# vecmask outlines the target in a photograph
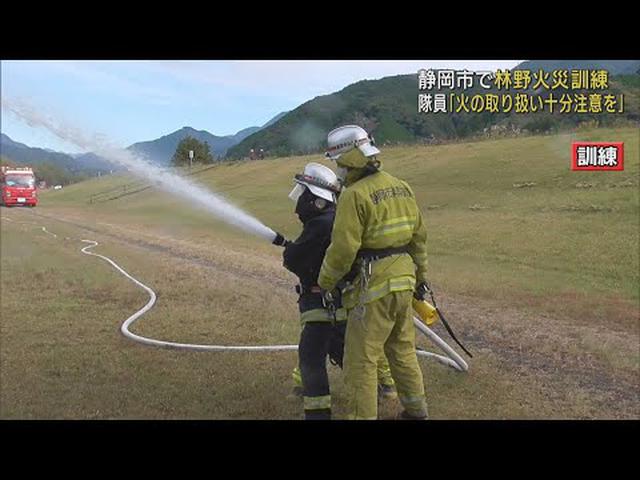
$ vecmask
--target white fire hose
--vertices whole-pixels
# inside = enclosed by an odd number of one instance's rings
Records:
[[[216,345],[181,343],[155,339],[135,334],[130,331],[129,327],[153,307],[157,297],[153,290],[129,274],[109,257],[88,251],[98,245],[97,241],[82,239],[81,241],[88,244],[80,250],[84,254],[97,257],[107,262],[125,277],[147,292],[149,300],[146,304],[123,322],[120,329],[121,333],[126,337],[136,342],[150,346],[167,348],[202,351],[294,351],[298,349],[298,345]],[[440,337],[420,320],[414,316],[414,324],[417,330],[428,338],[440,348],[447,356],[441,355],[418,348],[416,352],[418,356],[435,359],[443,364],[451,367],[459,371],[468,371],[468,366],[461,356]],[[42,231],[56,238],[58,236],[42,227]],[[27,224],[36,225],[30,222],[15,222]],[[14,221],[5,217],[5,220]]]
[[[168,348],[204,351],[277,351],[298,350],[298,345],[244,345],[240,346],[226,345],[212,345],[181,343],[154,339],[135,334],[130,331],[129,327],[155,305],[156,293],[150,288],[130,275],[111,259],[105,256],[88,251],[99,244],[95,241],[83,239],[82,242],[91,244],[80,249],[82,253],[98,257],[108,262],[123,275],[148,293],[150,298],[147,304],[124,321],[120,329],[123,335],[132,340],[147,345]],[[452,367],[460,371],[468,371],[468,364],[443,340],[434,332],[416,317],[414,317],[414,323],[417,329],[444,351],[447,357],[420,349],[417,350],[417,355],[429,358],[434,358],[444,364]]]
[[[297,350],[297,345],[274,345],[252,346],[234,346],[212,345],[182,343],[158,340],[138,335],[131,332],[129,328],[132,324],[153,307],[156,301],[156,293],[150,288],[130,275],[111,259],[105,256],[88,251],[90,249],[98,245],[96,241],[83,239],[82,242],[91,244],[80,249],[82,253],[98,257],[104,260],[110,264],[123,275],[148,293],[150,298],[146,305],[132,315],[123,322],[120,329],[123,335],[132,340],[140,343],[152,346],[169,348],[205,351],[227,351],[231,350],[250,351],[270,351]]]

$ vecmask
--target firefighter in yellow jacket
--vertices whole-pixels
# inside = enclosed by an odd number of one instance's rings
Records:
[[[383,171],[381,163],[377,156],[380,152],[364,129],[354,125],[346,125],[329,132],[327,156],[338,163],[338,174],[345,187],[338,202],[332,237],[319,273],[318,283],[329,301],[336,286],[343,287],[342,302],[347,311],[347,327],[345,340],[344,367],[346,393],[349,404],[348,419],[377,419],[377,385],[376,366],[379,359],[386,353],[399,398],[404,408],[401,417],[411,419],[424,419],[428,417],[422,374],[415,351],[415,331],[412,319],[412,298],[414,289],[427,280],[426,228],[412,190],[407,183]],[[349,279],[346,288],[343,283],[345,278]]]

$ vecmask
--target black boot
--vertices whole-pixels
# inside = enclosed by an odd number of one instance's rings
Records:
[[[401,420],[428,420],[429,418],[428,409],[426,405],[424,411],[420,412],[419,415],[417,413],[412,415],[413,414],[409,414],[406,410],[403,410],[399,416],[397,418]]]
[[[305,420],[331,420],[331,409],[321,409],[319,410],[305,410]]]

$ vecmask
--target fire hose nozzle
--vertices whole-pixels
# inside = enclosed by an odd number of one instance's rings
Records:
[[[286,245],[290,243],[290,241],[286,239],[285,239],[283,235],[277,232],[276,231],[276,236],[272,242],[272,244],[279,246],[285,247]]]

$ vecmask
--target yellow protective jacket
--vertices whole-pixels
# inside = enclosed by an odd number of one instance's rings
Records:
[[[422,215],[416,203],[414,193],[407,183],[385,172],[381,171],[356,181],[344,189],[339,198],[330,245],[326,252],[319,275],[318,282],[320,287],[331,291],[350,270],[360,248],[372,249],[395,248],[408,245],[408,254],[394,255],[371,262],[371,274],[366,290],[362,291],[362,279],[359,273],[352,285],[343,292],[343,304],[348,310],[356,306],[362,294],[365,305],[394,291],[413,290],[417,282],[426,281],[427,263],[426,241],[427,235]]]

